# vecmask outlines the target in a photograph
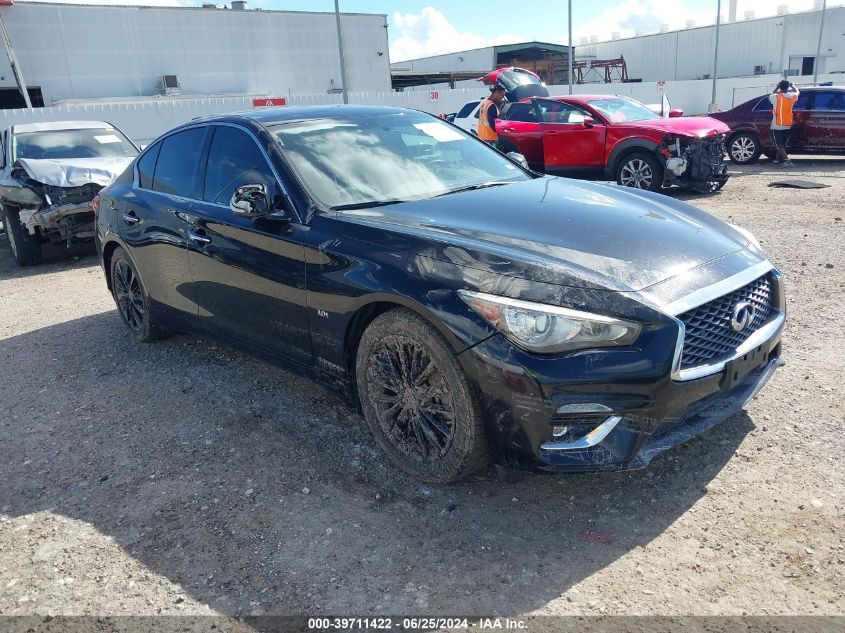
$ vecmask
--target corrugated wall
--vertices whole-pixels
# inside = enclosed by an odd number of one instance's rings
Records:
[[[129,103],[71,104],[59,107],[13,110],[0,110],[0,129],[10,125],[30,122],[72,120],[104,120],[115,124],[139,144],[144,144],[171,128],[197,117],[252,109],[252,99],[247,97],[229,97],[225,98],[169,99],[153,99]],[[481,91],[477,88],[470,89],[439,90],[439,101],[432,102],[428,91],[350,93],[350,102],[354,104],[383,105],[416,109],[429,112],[433,114],[455,112],[467,101],[478,99]],[[770,91],[780,77],[776,75],[759,77],[718,80],[717,101],[724,109]],[[670,96],[674,107],[682,108],[687,114],[705,114],[711,95],[711,81],[682,81],[666,83],[665,90]],[[574,86],[575,92],[583,94],[601,92],[631,96],[645,103],[659,103],[663,93],[654,82],[603,85],[586,85]],[[292,97],[287,100],[289,106],[341,103],[341,95],[318,95]],[[567,94],[567,86],[549,86],[551,94]],[[820,81],[841,81],[841,75],[820,76]]]

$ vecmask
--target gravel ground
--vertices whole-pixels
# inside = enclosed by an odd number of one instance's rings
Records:
[[[845,547],[843,441],[845,234],[845,160],[800,160],[789,174],[832,185],[809,191],[767,188],[786,172],[765,164],[741,170],[719,195],[682,197],[754,232],[787,278],[790,318],[784,340],[786,365],[745,411],[637,472],[554,477],[522,476],[513,484],[499,484],[492,471],[454,487],[424,487],[398,473],[383,459],[351,410],[310,382],[217,345],[181,336],[147,346],[133,343],[125,333],[90,249],[55,250],[39,268],[16,269],[4,240],[0,252],[0,614],[399,614],[845,614]]]

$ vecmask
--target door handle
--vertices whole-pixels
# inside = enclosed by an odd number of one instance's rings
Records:
[[[129,211],[131,212],[124,213],[122,217],[124,222],[129,225],[133,225],[140,222],[140,218],[138,218],[134,211]]]
[[[205,245],[211,243],[212,239],[200,232],[201,228],[197,230],[192,230],[188,232],[188,238],[193,242],[201,245]]]
[[[515,130],[514,128],[510,128],[506,127],[501,129],[504,132],[511,133],[515,132]]]

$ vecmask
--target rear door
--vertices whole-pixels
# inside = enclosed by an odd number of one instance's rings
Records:
[[[116,216],[116,231],[128,247],[153,305],[153,309],[163,308],[188,316],[196,314],[196,306],[186,291],[191,281],[187,258],[188,219],[196,193],[197,173],[207,128],[199,127],[176,132],[149,147],[138,160],[134,186],[131,193],[120,200]]]
[[[498,133],[505,138],[513,142],[517,149],[527,160],[532,168],[541,169],[544,165],[543,142],[543,136],[535,103],[531,102],[520,102],[509,105],[504,118],[496,121],[496,128]]]
[[[604,149],[607,129],[600,120],[595,118],[585,110],[564,102],[537,98],[536,103],[541,120],[540,127],[543,133],[544,159],[547,172],[589,172],[604,168]],[[587,116],[594,119],[592,123],[586,123]]]
[[[807,148],[816,151],[845,151],[845,90],[832,90],[816,90],[814,101],[810,110],[806,128]]]
[[[201,201],[196,204],[188,241],[188,257],[193,277],[193,297],[198,305],[200,321],[213,330],[290,361],[310,365],[312,361],[311,340],[306,311],[304,237],[308,228],[296,221],[283,222],[270,218],[249,218],[236,215],[229,205],[236,187],[258,183],[266,187],[275,209],[294,219],[292,210],[284,208],[283,186],[253,134],[240,126],[219,124],[214,126],[201,179]]]

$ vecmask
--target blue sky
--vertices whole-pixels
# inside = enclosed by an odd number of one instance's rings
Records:
[[[528,40],[535,40],[565,43],[567,34],[566,1],[540,2],[521,5],[510,0],[485,0],[481,2],[450,0],[341,0],[341,11],[383,13],[388,15],[392,61],[500,43]],[[717,0],[573,0],[573,19],[574,43],[579,43],[581,37],[597,36],[608,40],[615,31],[628,37],[638,32],[656,32],[664,24],[674,27],[684,27],[690,19],[699,24],[714,23],[716,14]],[[754,11],[757,17],[774,14],[778,5],[787,4],[794,11],[812,9],[813,0],[738,0],[738,15],[741,19],[747,11]],[[272,9],[333,10],[333,0],[252,0],[250,6]],[[722,0],[723,15],[727,15],[728,0]],[[520,8],[532,5],[538,9],[529,12]],[[828,4],[840,4],[829,0]]]
[[[393,0],[340,0],[341,11],[387,14],[388,18],[391,61],[395,61],[497,44],[531,40],[565,43],[567,38],[567,13],[565,0],[544,1],[521,4],[512,0]],[[601,40],[610,39],[615,32],[623,37],[658,31],[664,24],[671,28],[682,28],[691,20],[697,25],[712,24],[715,20],[717,0],[573,0],[573,42],[578,45],[582,38],[597,37]],[[787,5],[792,12],[813,8],[814,0],[738,0],[738,18],[742,19],[749,10],[757,17],[773,15],[779,5]],[[284,10],[334,11],[334,0],[248,0],[249,8]],[[210,1],[220,5],[229,4],[229,0],[57,0],[88,4],[197,5]],[[843,5],[843,0],[828,0],[828,6]],[[725,17],[729,0],[722,0],[722,12]]]

